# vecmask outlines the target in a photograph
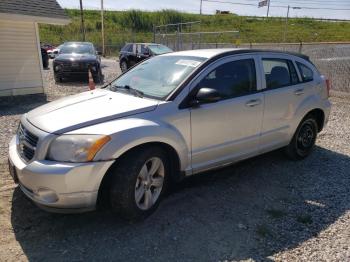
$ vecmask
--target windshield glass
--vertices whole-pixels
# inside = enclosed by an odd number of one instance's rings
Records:
[[[157,56],[143,62],[126,73],[113,82],[111,84],[110,90],[113,91],[118,90],[118,87],[129,87],[138,91],[142,92],[145,96],[157,99],[163,99],[175,89],[189,74],[205,60],[206,58],[185,56]]]
[[[148,45],[148,47],[153,53],[157,55],[167,53],[172,52],[172,50],[166,46],[162,45]]]
[[[84,44],[68,44],[70,45],[65,45],[61,46],[60,50],[60,54],[69,54],[73,53],[82,54],[94,54],[94,50],[92,45]]]

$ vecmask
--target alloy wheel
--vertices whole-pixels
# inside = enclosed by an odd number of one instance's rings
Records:
[[[151,208],[157,201],[161,193],[164,184],[164,180],[165,170],[163,162],[160,158],[156,157],[148,159],[142,167],[139,173],[136,181],[135,190],[135,198],[136,204],[139,208],[143,210],[147,210]]]

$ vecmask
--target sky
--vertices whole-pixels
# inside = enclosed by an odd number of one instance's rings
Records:
[[[345,19],[350,20],[350,0],[270,0],[270,16],[286,16],[287,12],[286,6],[290,5],[291,7],[289,15],[292,17],[310,17],[317,18],[340,19]],[[170,9],[192,13],[199,13],[200,7],[200,0],[104,0],[104,6],[106,10],[126,10],[135,9],[153,11],[155,10]],[[266,16],[267,11],[267,7],[259,8],[257,7],[259,0],[203,0],[202,11],[205,14],[211,14],[215,13],[215,10],[226,10],[240,15],[259,16]],[[65,8],[79,8],[79,0],[57,0],[60,5]],[[101,1],[99,0],[83,0],[83,6],[87,9],[99,9]],[[333,9],[348,9],[346,10],[331,10]],[[305,9],[305,7],[314,8],[312,9]]]

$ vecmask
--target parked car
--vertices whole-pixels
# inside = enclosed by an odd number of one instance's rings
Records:
[[[47,51],[51,50],[55,48],[56,47],[50,44],[42,44],[41,42],[41,47]]]
[[[41,48],[41,54],[43,67],[44,69],[48,69],[49,63],[49,58],[47,52],[44,48]]]
[[[59,51],[62,46],[63,45],[59,45],[59,46],[53,49],[47,51],[49,58],[53,59],[58,55]]]
[[[128,219],[137,219],[146,217],[156,209],[168,185],[180,180],[184,177],[220,167],[270,151],[281,148],[293,159],[303,159],[312,152],[317,135],[327,123],[331,105],[328,99],[329,86],[327,81],[305,55],[272,51],[229,49],[213,49],[176,52],[157,56],[140,63],[104,88],[86,92],[46,104],[22,116],[17,134],[11,141],[9,147],[9,159],[11,173],[23,192],[38,205],[48,210],[63,212],[84,211],[94,209],[98,201],[109,200],[113,210]]]
[[[57,57],[53,61],[53,66],[55,81],[60,83],[64,78],[68,78],[72,76],[80,75],[86,77],[88,76],[88,69],[90,68],[92,73],[93,79],[96,84],[102,82],[103,78],[101,67],[101,59],[99,53],[95,49],[93,44],[88,42],[67,42],[62,45],[59,52]]]
[[[121,49],[119,57],[119,62],[122,73],[126,71],[130,68],[141,61],[152,56],[154,56],[171,52],[173,52],[171,49],[166,46],[160,44],[148,43],[131,43],[127,44]]]

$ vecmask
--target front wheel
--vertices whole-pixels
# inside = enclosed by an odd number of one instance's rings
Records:
[[[123,73],[127,71],[128,70],[128,66],[126,61],[124,59],[122,62],[121,60],[120,66],[121,70]]]
[[[286,153],[291,159],[296,160],[300,160],[305,158],[311,153],[316,141],[318,127],[317,122],[312,115],[307,115],[302,121],[299,125],[290,143],[286,148]]]
[[[119,214],[126,219],[131,220],[139,220],[145,218],[154,212],[158,206],[165,190],[167,180],[169,172],[169,162],[166,153],[161,148],[156,147],[152,148],[147,148],[132,152],[122,158],[115,168],[112,169],[113,175],[112,183],[110,193],[110,200],[113,211]]]
[[[101,69],[98,69],[100,70],[96,73],[97,74],[93,76],[93,80],[95,84],[98,84],[103,82],[103,75]]]

